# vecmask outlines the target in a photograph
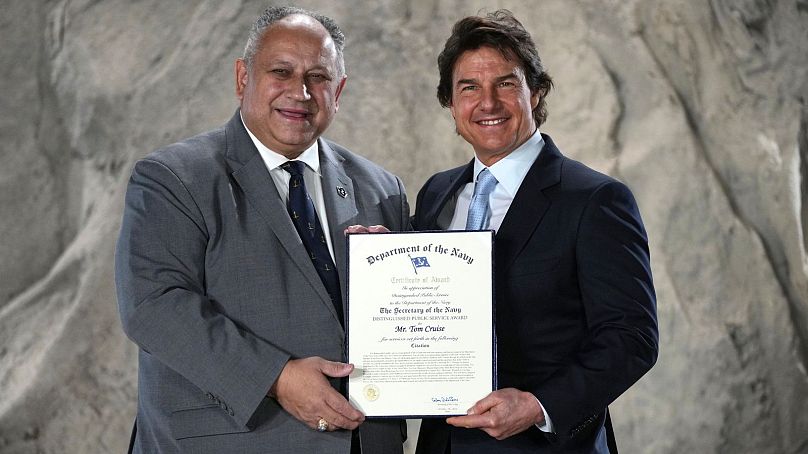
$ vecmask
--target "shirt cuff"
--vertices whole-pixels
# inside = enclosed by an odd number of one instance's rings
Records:
[[[542,425],[536,424],[535,426],[541,431],[547,433],[554,433],[554,430],[552,422],[546,410],[538,399],[537,397],[536,399],[539,404],[544,415],[544,422]]]

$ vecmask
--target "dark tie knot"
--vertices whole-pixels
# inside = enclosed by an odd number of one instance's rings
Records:
[[[289,173],[293,176],[302,176],[303,174],[305,164],[301,161],[296,160],[288,161],[281,165],[281,168]]]

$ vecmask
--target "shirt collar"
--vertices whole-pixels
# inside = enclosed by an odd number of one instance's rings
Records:
[[[538,129],[537,129],[532,136],[515,150],[488,168],[499,184],[512,197],[514,197],[528,171],[539,155],[544,145],[544,141]],[[475,155],[474,162],[474,181],[476,182],[477,176],[486,167]]]
[[[271,171],[279,167],[290,159],[268,148],[251,132],[244,122],[243,117],[240,118],[249,136],[259,152],[267,168]],[[318,141],[315,141],[312,145],[302,152],[296,159],[303,162],[317,174],[319,175],[319,170],[320,164],[318,150]]]

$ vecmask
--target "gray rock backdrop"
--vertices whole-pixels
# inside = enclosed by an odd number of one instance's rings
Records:
[[[349,80],[339,114],[327,135],[402,175],[412,199],[428,175],[470,159],[472,151],[453,133],[453,121],[435,100],[436,57],[455,20],[482,9],[511,8],[533,34],[557,86],[549,97],[550,117],[544,128],[567,154],[625,181],[636,194],[649,232],[659,304],[661,351],[656,367],[612,406],[619,445],[627,453],[808,453],[808,231],[808,0],[773,0],[309,1],[298,3],[334,16],[346,31]],[[4,0],[0,20],[0,209],[0,453],[123,453],[136,407],[136,348],[122,335],[114,295],[112,261],[126,181],[133,162],[155,148],[224,123],[235,109],[233,61],[241,52],[248,26],[267,2],[231,0],[168,2],[157,0]]]

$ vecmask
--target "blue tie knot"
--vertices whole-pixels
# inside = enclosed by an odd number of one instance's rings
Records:
[[[498,182],[492,173],[485,167],[479,174],[475,187],[474,196],[481,196],[488,195],[492,192],[494,188],[498,183]]]
[[[302,176],[303,174],[305,164],[301,161],[296,160],[292,160],[286,162],[281,165],[281,168],[289,173],[293,176]]]

